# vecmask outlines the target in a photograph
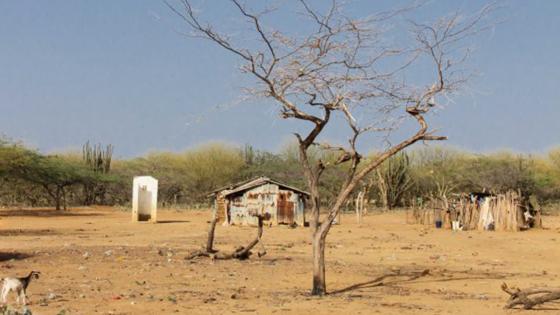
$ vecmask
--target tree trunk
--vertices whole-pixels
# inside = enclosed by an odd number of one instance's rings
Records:
[[[55,208],[57,211],[60,210],[61,206],[61,197],[58,188],[53,191],[48,185],[49,184],[42,184],[42,186],[50,197],[51,197],[55,205]]]
[[[61,210],[61,202],[60,197],[57,196],[55,199],[55,208],[57,211]]]
[[[63,203],[63,208],[65,212],[67,209],[67,204],[66,191],[64,187],[62,187],[61,190],[62,199]]]
[[[325,252],[326,234],[322,235],[318,230],[313,239],[313,288],[311,294],[314,295],[321,296],[326,294],[326,288],[325,265]]]
[[[206,252],[211,253],[215,252],[215,250],[213,248],[215,232],[215,228],[218,220],[217,217],[218,216],[214,216],[211,222],[208,233],[206,248]]]
[[[99,202],[101,205],[105,205],[106,203],[106,191],[107,189],[105,185],[101,185],[99,189]]]
[[[57,211],[61,210],[62,200],[62,195],[60,187],[58,187],[56,188],[55,197],[55,206]]]
[[[84,200],[83,202],[85,206],[88,206],[92,204],[92,200],[91,196],[92,194],[92,190],[93,190],[90,184],[84,184],[83,187],[84,196]]]
[[[360,191],[357,196],[355,200],[355,208],[357,219],[357,223],[360,224],[362,223],[362,219],[364,212],[364,201],[367,189],[365,187],[364,190]]]

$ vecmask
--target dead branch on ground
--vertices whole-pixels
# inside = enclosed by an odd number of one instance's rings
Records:
[[[507,284],[503,282],[501,289],[505,292],[511,296],[504,308],[506,309],[510,309],[514,308],[518,305],[522,305],[524,309],[529,310],[536,306],[544,303],[553,301],[560,300],[560,288],[551,288],[541,287],[529,288],[521,290],[521,289],[513,287],[509,288]]]
[[[213,248],[215,229],[217,223],[217,219],[215,216],[210,223],[207,240],[206,248],[205,248],[191,252],[185,259],[190,260],[194,259],[195,258],[203,256],[206,257],[210,257],[210,255],[216,252]]]
[[[194,251],[185,257],[186,260],[191,260],[198,257],[209,257],[213,260],[226,260],[233,259],[244,260],[249,258],[252,254],[251,250],[258,244],[261,243],[261,248],[257,254],[259,258],[267,254],[261,241],[263,233],[263,220],[267,220],[270,218],[270,214],[266,213],[264,214],[254,214],[252,215],[258,219],[258,231],[256,237],[246,246],[239,246],[232,252],[227,253],[214,249],[213,245],[217,220],[216,217],[211,221],[208,236],[206,248]]]

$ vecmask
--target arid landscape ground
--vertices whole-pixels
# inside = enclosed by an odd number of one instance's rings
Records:
[[[507,297],[499,287],[505,281],[511,286],[560,286],[560,249],[560,217],[544,217],[545,229],[517,233],[481,232],[455,232],[405,224],[405,212],[373,214],[366,217],[361,225],[356,224],[353,215],[343,216],[341,225],[335,226],[328,238],[327,259],[327,276],[329,295],[322,298],[312,297],[308,294],[311,284],[310,232],[307,228],[271,227],[265,229],[263,240],[268,254],[262,258],[254,257],[246,261],[212,261],[204,257],[190,262],[183,259],[190,251],[198,248],[205,242],[209,212],[195,211],[159,211],[159,224],[131,223],[129,213],[110,208],[81,208],[63,212],[46,209],[0,209],[0,234],[2,238],[0,276],[25,275],[31,270],[41,271],[42,276],[28,288],[33,314],[370,314],[560,314],[560,305],[552,303],[533,311],[503,310]],[[218,226],[215,248],[230,250],[253,239],[256,228]]]

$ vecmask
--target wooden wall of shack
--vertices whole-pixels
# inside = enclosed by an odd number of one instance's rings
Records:
[[[257,225],[257,218],[250,214],[255,213],[263,214],[266,213],[270,214],[270,219],[264,223],[279,224],[295,224],[299,226],[304,226],[305,222],[305,197],[300,193],[287,189],[285,189],[275,184],[267,183],[247,190],[236,193],[230,194],[226,191],[217,194],[215,207],[219,221],[225,221],[229,224],[238,225]]]

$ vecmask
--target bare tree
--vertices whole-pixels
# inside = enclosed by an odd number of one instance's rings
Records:
[[[413,6],[381,13],[358,20],[347,15],[337,1],[333,0],[325,10],[316,10],[305,0],[298,1],[299,9],[313,30],[303,36],[304,28],[294,35],[264,26],[263,21],[273,10],[254,11],[240,0],[230,0],[233,9],[250,24],[250,30],[240,39],[220,31],[214,25],[204,22],[189,0],[178,0],[167,5],[187,23],[192,35],[209,40],[240,58],[242,71],[253,76],[257,82],[248,92],[277,101],[282,118],[307,122],[312,127],[304,134],[295,133],[299,146],[299,157],[311,196],[310,203],[313,256],[313,295],[326,295],[325,266],[325,242],[334,220],[353,191],[366,176],[393,155],[419,141],[446,140],[444,136],[435,135],[426,122],[425,116],[436,104],[436,99],[443,99],[459,88],[469,77],[461,67],[468,55],[464,40],[481,30],[483,18],[489,13],[491,7],[485,7],[474,16],[466,17],[457,13],[429,24],[408,21],[407,34],[411,35],[402,47],[386,39],[387,24],[417,8]],[[381,132],[386,135],[408,117],[419,125],[408,138],[387,147],[373,159],[363,159],[358,150],[358,139],[371,132]],[[318,189],[321,176],[326,168],[345,163],[347,167],[345,178],[334,201],[330,203],[325,217],[320,215],[321,196]],[[349,128],[348,144],[342,145],[322,142],[318,138],[328,125],[340,126],[340,120]],[[307,153],[314,146],[341,153],[337,162],[314,161]],[[414,67],[431,70],[423,73],[425,82],[409,83],[405,74]],[[247,38],[255,39],[248,43]]]

